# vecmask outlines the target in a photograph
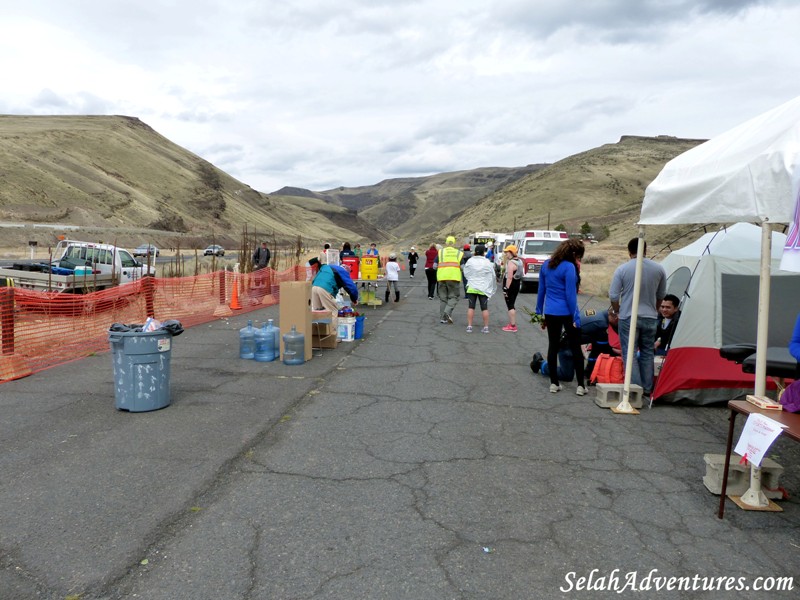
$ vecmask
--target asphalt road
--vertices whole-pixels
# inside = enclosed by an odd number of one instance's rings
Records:
[[[741,585],[755,586],[757,578],[800,574],[799,446],[778,438],[772,456],[787,468],[781,482],[791,495],[780,514],[743,511],[729,503],[724,521],[716,518],[718,498],[703,487],[704,453],[723,453],[728,415],[724,408],[657,406],[636,416],[616,415],[595,405],[592,396],[576,397],[574,381],[558,394],[548,393],[548,381],[528,368],[532,351],[544,349],[544,332],[521,322],[519,334],[501,332],[506,316],[499,297],[492,299],[490,334],[465,332],[466,302],[462,300],[453,325],[439,325],[438,301],[428,300],[421,280],[403,278],[401,302],[367,310],[366,338],[324,351],[301,367],[238,359],[238,330],[249,319],[278,318],[277,306],[199,326],[172,340],[172,405],[156,412],[130,413],[115,410],[111,354],[97,355],[1,385],[0,599],[29,599],[348,599],[697,598],[729,598],[731,591],[632,591],[630,585],[667,585],[653,576],[742,578]],[[796,598],[794,592],[736,591],[736,598]],[[621,595],[600,589],[601,585],[629,586]],[[519,303],[530,305],[536,296],[524,294]]]

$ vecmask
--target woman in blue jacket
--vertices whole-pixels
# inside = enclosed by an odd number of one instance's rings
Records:
[[[548,336],[547,362],[551,365],[557,365],[558,351],[562,330],[566,331],[573,357],[582,357],[580,334],[580,316],[577,305],[578,277],[578,262],[582,259],[585,249],[581,240],[568,239],[561,243],[550,257],[542,266],[539,276],[536,313],[544,316],[543,328],[547,330]],[[575,369],[578,386],[576,392],[581,397],[586,394],[583,360],[574,360]],[[556,368],[549,368],[550,381],[550,392],[555,393],[562,389],[558,379]]]
[[[792,356],[800,363],[800,315],[799,315],[796,322],[792,337],[790,341],[789,350]]]

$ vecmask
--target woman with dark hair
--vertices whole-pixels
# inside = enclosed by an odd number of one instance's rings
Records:
[[[580,315],[577,304],[577,294],[579,278],[578,271],[578,264],[586,251],[581,240],[568,239],[561,243],[541,267],[537,299],[536,314],[545,315],[542,327],[548,331],[548,343],[547,360],[550,365],[556,366],[562,329],[566,333],[573,357],[582,357],[580,330]],[[574,360],[578,386],[575,394],[582,396],[586,394],[583,360]],[[555,393],[562,389],[558,379],[557,368],[549,368],[550,381],[550,392]]]
[[[425,271],[428,287],[428,299],[434,299],[434,294],[437,287],[437,282],[436,269],[434,268],[434,264],[438,259],[438,250],[436,246],[433,242],[425,253],[426,260],[425,265]]]

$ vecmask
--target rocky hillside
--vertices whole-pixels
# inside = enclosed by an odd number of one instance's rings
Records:
[[[244,230],[257,237],[288,243],[301,236],[308,246],[325,240],[338,245],[341,241],[416,242],[485,230],[509,232],[522,228],[562,226],[575,232],[586,222],[599,234],[621,242],[633,235],[645,188],[668,160],[702,142],[665,136],[650,138],[624,135],[618,142],[576,154],[551,165],[536,164],[515,168],[482,168],[423,177],[389,179],[370,186],[314,191],[290,186],[269,194],[261,193],[165,138],[136,118],[117,116],[0,116],[0,223],[31,224],[25,231],[3,228],[4,239],[51,241],[58,229],[32,229],[32,224],[56,224],[87,229],[86,239],[112,239],[124,246],[148,241],[165,246],[200,247],[213,241],[236,248]],[[676,231],[655,232],[657,238],[666,241],[678,236]]]
[[[291,240],[300,235],[309,240],[371,238],[381,235],[373,226],[345,208],[329,204],[321,215],[311,207],[283,202],[256,191],[183,148],[173,143],[136,118],[112,116],[0,116],[0,221],[19,223],[60,223],[87,228],[114,228],[120,244],[132,244],[144,237],[162,245],[176,245],[174,239],[191,238],[234,245],[240,240],[243,229],[278,240]],[[7,228],[3,234],[14,235]]]
[[[489,167],[434,175],[426,177],[389,179],[372,186],[353,188],[341,188],[320,193],[325,199],[340,205],[356,209],[363,218],[388,231],[395,237],[406,238],[430,234],[438,230],[442,224],[449,223],[455,217],[498,190],[547,166],[543,164],[514,168],[503,168]]]
[[[635,222],[638,218],[645,189],[669,160],[699,144],[705,140],[681,139],[667,136],[651,137],[623,136],[618,143],[605,145],[563,159],[498,190],[458,216],[439,230],[439,237],[451,233],[487,230],[506,232],[535,228],[554,228],[562,224],[568,231],[579,231],[584,223],[588,223],[594,232],[622,243],[636,234]],[[676,228],[651,228],[647,238],[666,242],[678,235]]]

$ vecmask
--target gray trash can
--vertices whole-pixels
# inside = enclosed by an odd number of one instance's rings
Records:
[[[170,405],[170,366],[172,334],[164,329],[150,332],[108,332],[112,353],[115,389],[115,408],[133,412],[153,411]]]

